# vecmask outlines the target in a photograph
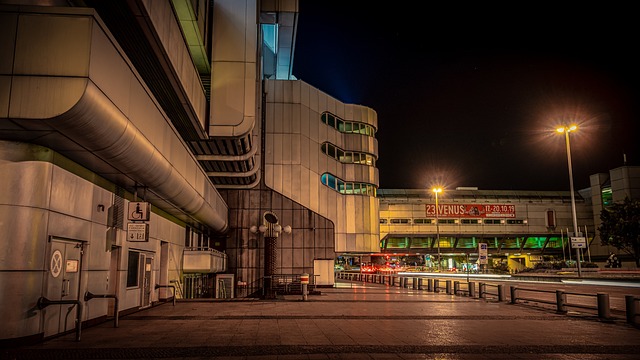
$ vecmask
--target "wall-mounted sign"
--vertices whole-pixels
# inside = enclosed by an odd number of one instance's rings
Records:
[[[127,217],[129,221],[149,221],[150,213],[150,204],[147,202],[128,202],[128,210]]]
[[[515,218],[516,216],[515,205],[505,204],[438,204],[439,206],[438,217],[447,218]],[[426,215],[429,217],[436,217],[436,211],[435,204],[426,204]]]
[[[79,260],[75,260],[68,259],[66,262],[65,272],[68,273],[73,273],[78,272],[78,270]]]
[[[146,223],[128,223],[127,230],[127,240],[130,241],[140,242],[144,242],[149,240],[149,225]]]

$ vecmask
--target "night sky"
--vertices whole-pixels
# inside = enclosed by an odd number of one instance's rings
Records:
[[[581,2],[575,7],[539,2],[521,3],[492,8],[481,2],[471,6],[457,1],[448,7],[413,1],[380,2],[368,1],[301,0],[293,72],[294,76],[343,102],[371,107],[378,113],[378,126],[380,189],[416,189],[441,184],[450,189],[460,186],[473,186],[487,190],[569,190],[569,178],[564,135],[555,133],[556,125],[574,123],[580,127],[570,138],[575,190],[589,187],[589,175],[607,171],[624,164],[624,153],[628,165],[640,165],[639,145],[640,81],[639,21],[630,7]]]

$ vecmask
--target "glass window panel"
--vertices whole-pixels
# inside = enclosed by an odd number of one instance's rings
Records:
[[[461,237],[458,240],[456,248],[476,248],[478,247],[478,243],[475,237]]]
[[[329,115],[327,121],[327,125],[332,126],[330,127],[335,127],[335,117],[333,115]]]
[[[409,243],[408,238],[388,238],[387,240],[386,249],[404,249],[408,248]]]
[[[340,132],[344,132],[345,130],[345,122],[342,120],[338,120],[337,123],[337,128]]]
[[[564,246],[568,245],[568,239],[567,237],[557,236],[551,236],[548,241],[545,247],[545,248],[554,249],[562,249],[564,244]]]
[[[531,249],[540,249],[544,248],[544,246],[547,240],[547,237],[527,237],[524,246],[524,248]]]
[[[327,186],[331,188],[336,189],[336,178],[332,175],[328,175],[327,184]]]
[[[329,145],[327,148],[327,154],[331,157],[335,158],[335,152],[336,150],[334,146],[333,145]]]
[[[415,237],[411,239],[411,241],[410,248],[415,249],[426,249],[430,248],[432,243],[432,239],[431,238],[423,237]]]
[[[439,242],[441,250],[443,248],[452,248],[455,240],[456,239],[452,237],[440,236]]]
[[[479,242],[486,243],[489,248],[498,248],[499,244],[499,239],[496,237],[485,237]]]
[[[510,238],[512,237],[506,237],[508,238],[504,238],[500,239],[501,249],[520,249],[520,248],[522,244],[522,239],[518,237]]]

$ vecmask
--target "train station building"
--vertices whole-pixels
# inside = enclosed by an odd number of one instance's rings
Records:
[[[417,254],[471,254],[477,243],[487,242],[491,256],[508,262],[512,266],[526,266],[548,255],[561,256],[571,216],[568,192],[534,192],[454,190],[443,193],[439,246],[434,247],[433,200],[427,191],[379,189],[376,110],[357,104],[346,104],[291,75],[298,15],[298,0],[185,0],[147,1],[53,0],[49,1],[15,0],[0,4],[0,192],[0,284],[0,343],[34,342],[71,331],[80,323],[89,325],[173,298],[242,297],[262,292],[276,281],[287,281],[307,272],[316,285],[332,286],[336,258],[411,251]],[[594,245],[599,212],[608,202],[638,196],[638,167],[622,167],[591,177],[591,191],[581,190],[576,202],[581,230]],[[602,256],[608,249],[596,250],[592,245],[591,257]]]

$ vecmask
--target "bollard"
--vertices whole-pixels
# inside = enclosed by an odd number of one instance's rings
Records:
[[[632,295],[625,295],[626,313],[626,319],[627,323],[634,325],[636,325],[636,318],[638,315],[638,308],[637,304],[639,299]]]
[[[485,288],[485,283],[481,282],[479,284],[479,298],[484,298],[486,297]]]
[[[498,286],[498,301],[503,302],[501,301],[505,301],[505,296],[504,289],[505,285],[501,284],[499,285]]]
[[[425,279],[421,278],[418,278],[418,290],[423,290],[423,280]]]
[[[433,292],[439,292],[439,279],[433,279]]]
[[[459,281],[454,281],[453,286],[454,284],[454,290],[453,290],[454,295],[458,295],[459,289],[460,291],[460,286]]]
[[[307,300],[308,287],[309,281],[309,274],[305,273],[300,275],[300,281],[302,289],[302,296],[303,296],[302,300],[305,301]]]
[[[599,319],[609,319],[611,318],[610,313],[610,307],[609,294],[605,293],[597,293],[598,315]]]
[[[431,292],[434,291],[433,286],[433,279],[429,278],[427,280],[427,291]]]
[[[517,287],[513,286],[511,286],[510,291],[511,304],[515,304],[517,299],[517,297],[516,293]]]
[[[418,278],[413,278],[412,283],[412,288],[415,290],[419,289],[418,288]]]
[[[475,283],[473,282],[468,282],[469,296],[469,297],[474,298],[475,298],[476,294],[475,293]]]
[[[566,305],[566,294],[561,290],[556,290],[556,294],[557,310],[558,313],[565,313],[567,312]]]
[[[452,287],[451,286],[451,280],[446,280],[445,284],[446,292],[447,294],[451,294]]]
[[[403,287],[406,288],[408,288],[409,281],[408,283],[409,278],[405,277],[403,278],[404,282]]]

